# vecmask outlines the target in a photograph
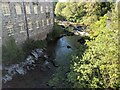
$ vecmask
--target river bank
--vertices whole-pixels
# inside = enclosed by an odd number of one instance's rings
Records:
[[[56,41],[52,41],[51,43],[47,43],[49,44],[47,48],[47,53],[49,56],[48,60],[50,63],[50,69],[47,68],[45,71],[41,70],[40,60],[39,59],[37,63],[36,64],[36,68],[35,66],[34,70],[29,71],[28,73],[23,76],[17,75],[13,78],[13,80],[8,82],[5,84],[3,84],[3,88],[22,88],[20,87],[25,88],[49,88],[52,86],[48,86],[48,82],[58,70],[61,65],[62,66],[65,65],[69,66],[69,62],[70,64],[68,57],[69,59],[69,55],[71,55],[71,53],[75,48],[75,41],[76,43],[79,37],[75,36],[66,36],[61,38]],[[51,60],[54,60],[54,58],[56,62],[59,66],[59,67],[56,67],[51,62]],[[67,47],[70,46],[70,48]]]

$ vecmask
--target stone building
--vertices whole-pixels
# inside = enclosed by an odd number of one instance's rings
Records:
[[[31,38],[35,40],[41,40],[45,39],[47,35],[52,29],[54,23],[53,4],[52,2],[38,2],[40,1],[34,2],[23,2],[20,0],[21,2],[14,2],[6,1],[1,3],[2,17],[2,42],[4,43],[11,37],[13,37],[15,39],[16,43],[23,43],[27,38]]]

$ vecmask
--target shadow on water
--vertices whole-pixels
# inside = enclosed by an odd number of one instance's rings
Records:
[[[72,55],[75,53],[73,52],[77,50],[77,47],[81,44],[78,41],[78,39],[81,37],[77,36],[65,36],[61,38],[57,41],[53,41],[49,43],[48,42],[47,52],[49,56],[49,60],[47,60],[51,62],[54,61],[60,66],[56,67],[51,63],[51,68],[49,70],[45,71],[41,71],[40,68],[40,60],[38,61],[35,69],[31,71],[29,71],[26,75],[22,76],[15,76],[13,80],[3,85],[3,88],[48,88],[51,86],[47,85],[47,84],[50,79],[51,81],[51,79],[55,74],[55,73],[59,72],[59,70],[63,69],[63,68],[60,67],[65,66],[64,68],[68,68],[63,70],[63,71],[61,75],[62,77],[62,75],[66,77],[65,75],[68,71],[70,67],[70,61],[71,55]],[[64,81],[58,83],[58,84],[63,82]]]
[[[67,81],[67,75],[70,70],[70,66],[71,60],[73,55],[78,55],[74,52],[77,52],[81,49],[77,49],[81,47],[81,48],[83,47],[84,49],[82,49],[81,55],[82,56],[83,52],[84,54],[85,49],[86,46],[81,44],[77,41],[82,37],[76,36],[67,36],[63,37],[58,40],[56,45],[55,48],[54,53],[55,53],[54,57],[55,55],[55,60],[59,65],[59,66],[56,70],[54,74],[53,76],[52,74],[52,77],[49,81],[49,85],[55,88],[69,88],[70,86],[70,85]],[[80,54],[79,55],[80,57]]]

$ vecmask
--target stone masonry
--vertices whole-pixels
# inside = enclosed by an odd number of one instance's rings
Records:
[[[13,2],[5,1],[7,2],[2,2],[0,3],[2,14],[1,12],[2,20],[2,41],[3,45],[10,37],[12,37],[14,38],[16,43],[20,44],[24,42],[28,37],[33,39],[36,40],[41,40],[45,39],[47,35],[52,29],[54,23],[53,4],[52,2],[20,2]]]

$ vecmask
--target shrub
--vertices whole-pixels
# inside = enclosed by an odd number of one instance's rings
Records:
[[[47,45],[47,41],[45,40],[38,40],[28,39],[30,40],[26,40],[22,46],[24,51],[26,54],[27,55],[28,55],[32,52],[31,51],[37,48],[45,48]]]
[[[68,32],[72,32],[74,29],[74,27],[69,27],[67,28]]]
[[[12,38],[10,38],[6,43],[6,44],[2,46],[2,58],[3,64],[11,64],[19,62],[23,60],[24,60],[25,56],[24,52],[22,48],[20,46],[16,45],[15,40]]]
[[[91,26],[92,31],[94,32],[99,31],[96,36],[93,32],[91,39],[92,38],[95,38],[90,41],[86,41],[88,42],[86,43],[88,47],[85,52],[81,59],[81,57],[78,55],[76,55],[72,58],[71,71],[68,75],[68,79],[73,85],[73,87],[78,88],[116,88],[120,87],[120,78],[119,61],[118,56],[119,52],[118,49],[120,45],[118,43],[118,31],[117,15],[116,13],[112,13],[113,15],[113,17],[111,17],[111,24],[108,29],[107,27],[106,29],[105,22],[106,21],[105,17],[104,17],[100,19],[102,20],[98,21]],[[78,51],[77,53],[79,53]]]
[[[48,42],[57,38],[62,34],[63,34],[63,30],[56,22],[53,28],[53,31],[47,35],[47,40]]]
[[[7,44],[3,45],[2,50],[2,54],[3,64],[7,64],[5,65],[9,64],[7,65],[18,63],[24,60],[26,56],[30,54],[32,50],[36,49],[37,48],[45,48],[47,44],[46,40],[35,40],[37,41],[30,39],[31,40],[26,40],[23,45],[19,45],[19,46],[16,44],[14,39],[12,38],[11,38],[5,43]]]

